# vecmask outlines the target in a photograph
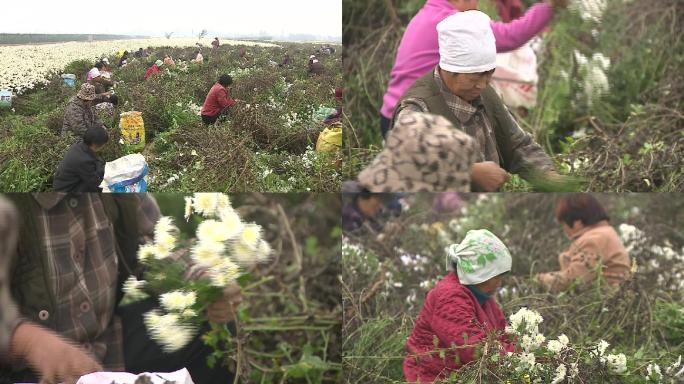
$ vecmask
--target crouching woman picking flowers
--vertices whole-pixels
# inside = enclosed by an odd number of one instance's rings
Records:
[[[453,244],[446,248],[446,256],[453,269],[428,294],[406,346],[406,352],[403,367],[405,377],[408,382],[429,383],[449,377],[450,373],[476,358],[477,344],[485,340],[490,333],[504,332],[507,324],[503,311],[493,297],[503,280],[503,276],[511,270],[512,258],[507,248],[491,231],[481,230],[470,230],[460,244]],[[515,345],[503,334],[497,337],[502,346],[502,353],[514,351]]]

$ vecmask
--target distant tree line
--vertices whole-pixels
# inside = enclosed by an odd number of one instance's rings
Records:
[[[49,43],[53,43],[75,41],[93,41],[116,40],[122,39],[145,38],[145,36],[114,35],[96,34],[12,34],[0,33],[0,45],[13,44]]]

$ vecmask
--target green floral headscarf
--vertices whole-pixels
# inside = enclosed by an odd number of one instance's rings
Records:
[[[460,244],[452,244],[446,248],[447,259],[456,264],[458,277],[461,283],[467,285],[478,284],[486,281],[498,275],[511,270],[512,259],[509,251],[502,241],[493,234],[487,230],[481,229],[479,230],[472,230],[468,232],[463,240]]]

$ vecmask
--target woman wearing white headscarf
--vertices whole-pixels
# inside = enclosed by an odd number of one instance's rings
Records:
[[[475,359],[475,345],[489,334],[503,332],[506,326],[506,317],[493,296],[501,285],[504,275],[511,270],[512,259],[507,247],[491,232],[482,229],[469,231],[461,243],[449,246],[446,250],[448,259],[454,269],[429,292],[412,333],[407,342],[403,369],[407,382],[431,383],[448,377],[450,372]],[[505,335],[497,335],[498,340],[502,343],[502,352],[513,351],[515,346]],[[441,358],[440,351],[445,351]]]

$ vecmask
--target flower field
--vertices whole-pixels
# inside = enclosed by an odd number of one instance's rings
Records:
[[[683,382],[684,326],[681,315],[684,311],[684,241],[678,228],[684,213],[684,199],[655,194],[621,195],[598,195],[633,260],[633,277],[618,290],[607,290],[603,280],[587,285],[575,284],[560,294],[550,293],[533,278],[536,273],[558,270],[558,254],[567,248],[569,241],[555,221],[553,212],[557,194],[462,195],[462,207],[458,213],[441,214],[432,210],[432,195],[425,194],[406,197],[404,211],[397,217],[381,216],[382,229],[365,228],[344,234],[342,248],[345,320],[343,327],[343,364],[349,383],[404,383],[402,367],[406,342],[429,290],[446,274],[444,247],[460,241],[469,229],[488,228],[507,245],[513,259],[512,270],[495,296],[508,320],[507,333],[518,338],[518,349],[513,353],[500,355],[496,334],[475,348],[476,359],[443,382],[460,383],[671,383]]]
[[[680,191],[684,190],[683,135],[684,82],[681,69],[684,65],[684,40],[681,33],[684,4],[678,0],[650,2],[615,0],[571,0],[567,9],[556,13],[546,32],[531,44],[536,53],[539,80],[535,106],[526,111],[513,111],[522,128],[534,135],[538,143],[552,156],[559,171],[581,181],[567,188],[591,191],[619,192]],[[369,163],[382,146],[379,113],[399,42],[409,21],[423,5],[422,1],[397,1],[389,8],[384,1],[344,1],[343,24],[347,58],[345,62],[349,116],[345,133],[346,157],[345,178],[352,179]],[[544,190],[515,177],[503,189],[510,191]],[[480,8],[494,19],[498,18],[494,0],[479,0]],[[527,1],[523,4],[528,7],[540,1]]]
[[[19,52],[10,59],[3,53],[0,60],[13,60],[18,66],[11,75],[4,66],[0,82],[11,83],[20,94],[12,100],[12,109],[0,109],[0,183],[5,191],[46,191],[51,189],[53,173],[72,141],[59,135],[67,102],[74,95],[97,56],[106,54],[112,64],[118,63],[115,50],[160,44],[147,59],[132,59],[126,67],[114,69],[113,78],[117,83],[114,90],[119,99],[119,106],[113,117],[102,115],[111,139],[101,154],[106,162],[128,154],[120,143],[119,112],[141,111],[145,125],[146,145],[142,152],[150,167],[148,191],[338,191],[341,180],[339,168],[342,156],[334,152],[316,152],[314,148],[327,113],[338,107],[334,90],[343,85],[340,49],[330,55],[318,55],[326,73],[313,77],[308,74],[307,59],[322,45],[291,43],[282,43],[277,46],[239,42],[222,45],[217,51],[203,50],[205,62],[200,65],[190,61],[195,58],[197,40],[166,39],[159,41],[134,41],[62,44],[0,48]],[[221,73],[232,74],[233,80],[232,97],[245,101],[234,108],[226,120],[212,127],[203,127],[199,112],[208,91]],[[174,58],[177,66],[145,81],[143,77],[147,68],[157,59],[163,59],[167,53]],[[63,87],[61,73],[77,74],[76,89]],[[291,66],[278,66],[287,51],[294,62]],[[25,76],[29,64],[39,65],[32,76]],[[59,52],[55,46],[69,47]]]
[[[24,92],[49,83],[52,74],[59,73],[71,63],[78,60],[93,61],[103,57],[113,56],[121,49],[136,52],[139,48],[156,47],[195,47],[198,43],[206,47],[211,47],[211,39],[177,38],[167,39],[159,38],[153,39],[136,39],[89,42],[71,42],[52,44],[8,46],[0,46],[0,89],[9,89],[20,95]],[[250,46],[273,47],[273,44],[232,41],[222,41],[226,45],[245,45]]]

